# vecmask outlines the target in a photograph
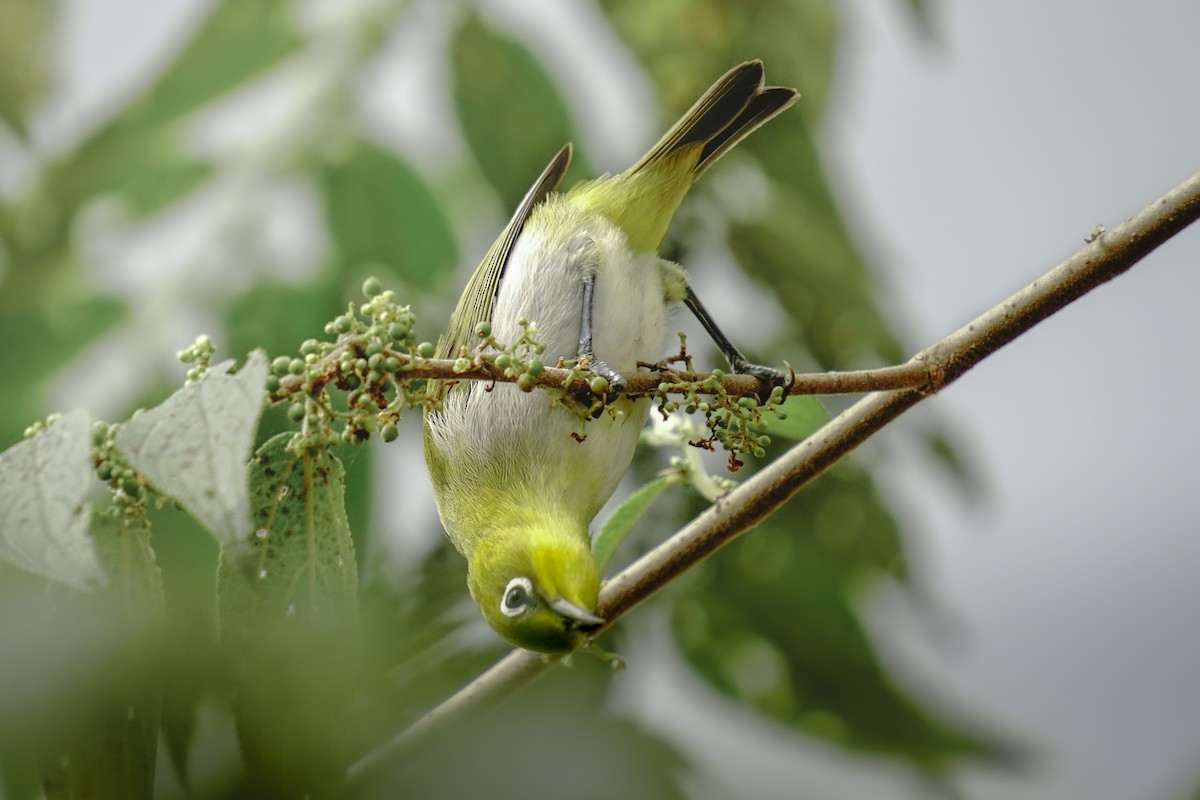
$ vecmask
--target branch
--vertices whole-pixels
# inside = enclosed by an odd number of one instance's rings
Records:
[[[848,371],[792,374],[787,394],[802,395],[858,393],[891,389],[929,387],[931,380],[930,372],[922,365],[911,362],[903,365]],[[401,365],[396,377],[411,381],[429,379],[516,382],[521,373],[502,370],[482,354],[476,354],[466,370],[457,370],[455,359],[426,359],[386,348],[384,353],[397,359]],[[711,374],[665,369],[628,374],[622,395],[635,397],[659,394],[660,383],[688,383],[698,386],[712,378]],[[303,392],[305,383],[323,385],[335,382],[341,353],[353,345],[347,341],[323,358],[313,371],[315,376],[288,375],[280,380],[280,396]],[[593,373],[547,366],[532,382],[535,387],[563,389],[573,394],[591,393],[589,381]],[[720,394],[744,396],[757,394],[763,389],[759,379],[751,375],[723,374],[720,380],[720,390],[698,390],[702,394]],[[684,394],[687,389],[671,388],[671,393]]]
[[[1199,172],[1113,230],[1088,239],[1085,247],[1038,279],[950,335],[914,356],[904,367],[930,378],[926,386],[870,393],[717,502],[680,531],[602,585],[597,612],[609,626],[656,591],[767,517],[800,489],[909,408],[950,383],[1016,337],[1101,284],[1128,270],[1145,256],[1200,217],[1200,176]],[[551,667],[558,660],[517,649],[415,723],[411,727],[351,766],[347,776],[355,781],[417,739],[462,718],[482,713]]]

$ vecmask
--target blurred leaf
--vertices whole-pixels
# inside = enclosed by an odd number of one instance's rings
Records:
[[[325,165],[319,180],[331,233],[342,260],[352,268],[379,272],[380,266],[391,276],[422,288],[430,288],[452,273],[457,264],[457,253],[453,233],[437,200],[416,172],[394,155],[366,141],[360,141],[349,148],[342,157]]]
[[[592,550],[599,570],[603,572],[620,545],[633,529],[637,522],[668,487],[679,483],[679,479],[671,474],[660,476],[642,486],[627,498],[605,521],[592,543]]]
[[[104,579],[92,540],[87,535],[90,518],[89,492],[92,478],[90,416],[86,411],[77,410],[60,418],[46,430],[0,453],[0,558],[23,569],[77,589],[91,589]]]
[[[49,179],[52,195],[71,210],[93,195],[127,183],[129,174],[140,169],[144,153],[155,150],[155,142],[175,133],[164,127],[259,75],[299,50],[303,42],[292,23],[292,0],[262,0],[250,4],[239,0],[219,0],[171,63],[156,76],[155,80],[54,170]]]
[[[482,620],[466,592],[466,560],[444,540],[419,564],[415,564],[401,575],[378,576],[366,586],[363,593],[364,693],[372,699],[360,711],[356,726],[360,739],[357,749],[365,752],[390,738],[490,666],[509,649],[497,636],[472,636],[468,628],[473,624],[482,629]]]
[[[611,681],[612,669],[598,659],[580,653],[571,668],[554,670],[505,704],[487,714],[418,741],[370,776],[360,794],[364,797],[528,798],[533,799],[569,797],[575,800],[671,800],[685,797],[678,779],[687,770],[682,757],[668,743],[630,721],[614,717],[602,709],[604,692]]]
[[[790,112],[816,122],[823,115],[832,73],[836,36],[834,7],[830,0],[764,0],[751,4],[733,4],[716,0],[664,0],[650,4],[629,0],[600,0],[600,5],[624,41],[647,69],[660,91],[661,104],[672,123],[715,79],[737,64],[755,58],[763,59],[767,83],[796,87],[802,93],[801,108]]]
[[[266,279],[255,282],[244,292],[230,299],[224,307],[224,324],[230,352],[247,352],[258,347],[273,355],[295,353],[305,340],[319,335],[325,323],[345,310],[334,283],[323,275],[306,284],[295,284],[273,279]]]
[[[889,677],[860,625],[851,601],[854,572],[860,571],[834,560],[800,520],[806,519],[787,508],[707,562],[696,585],[676,603],[673,621],[677,641],[688,661],[714,688],[784,723],[857,751],[899,758],[936,775],[955,758],[988,754],[991,746],[974,734],[966,733],[926,711]]]
[[[259,796],[335,796],[342,782],[347,756],[349,707],[355,688],[357,624],[357,575],[354,553],[344,507],[344,473],[338,460],[325,448],[290,449],[294,434],[281,433],[264,444],[254,456],[250,477],[255,534],[246,540],[225,543],[218,573],[218,599],[222,642],[236,654],[239,689],[235,707],[240,741],[248,772],[248,790]]]
[[[33,280],[25,280],[23,276],[10,275],[0,291],[0,342],[37,342],[37,347],[0,347],[0,374],[15,378],[0,381],[0,406],[5,412],[0,418],[0,444],[15,441],[31,421],[45,414],[45,393],[49,381],[124,317],[126,312],[124,303],[115,298],[93,293],[79,284],[51,279],[49,285],[39,285],[37,281],[54,273],[65,279],[54,266],[43,265],[38,273],[28,275]]]
[[[452,50],[455,105],[465,138],[489,183],[500,195],[505,211],[515,208],[553,155],[568,142],[574,142],[573,165],[561,185],[565,188],[590,171],[568,108],[552,77],[524,45],[485,25],[476,14],[465,14],[453,38]]]
[[[0,6],[0,118],[22,137],[27,135],[27,122],[29,114],[48,86],[48,65],[51,48],[48,41],[57,13],[57,3],[53,0],[5,0]]]
[[[159,490],[173,498],[206,525],[222,544],[245,539],[250,530],[246,461],[252,447],[264,399],[267,365],[265,355],[256,349],[237,373],[230,376],[232,360],[212,367],[201,380],[184,386],[158,406],[134,417],[120,427],[115,444],[137,470],[145,475]]]
[[[172,504],[149,512],[153,534],[152,544],[163,578],[166,606],[165,649],[181,656],[173,665],[164,687],[162,733],[175,770],[182,782],[188,773],[188,758],[196,724],[196,707],[203,697],[215,694],[225,695],[227,671],[218,656],[216,641],[216,606],[215,580],[218,551],[214,538],[191,516]]]
[[[795,441],[801,441],[816,431],[831,419],[830,414],[815,396],[794,395],[787,398],[780,408],[786,416],[782,417],[776,413],[765,413],[762,418],[762,425],[765,431],[773,437],[781,437]]]
[[[137,680],[94,699],[95,707],[81,710],[66,737],[46,758],[45,788],[47,798],[150,798],[153,792],[161,708],[161,686],[157,680]],[[95,601],[108,604],[116,623],[137,629],[152,626],[156,631],[163,621],[163,586],[144,523],[120,520],[108,515],[95,518],[91,532],[108,584],[95,594]],[[124,654],[130,670],[139,671],[139,654],[132,650]]]
[[[214,172],[212,165],[174,153],[163,153],[156,157],[148,156],[140,168],[130,173],[121,185],[114,187],[127,213],[134,217],[149,216],[183,197],[209,178]]]

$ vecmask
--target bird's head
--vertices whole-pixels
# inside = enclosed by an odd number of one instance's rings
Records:
[[[598,571],[585,537],[547,534],[543,531],[512,530],[490,537],[487,543],[480,546],[471,560],[468,577],[470,591],[489,624],[509,642],[527,649],[551,653],[568,652],[580,646],[604,621],[595,614],[599,584]]]

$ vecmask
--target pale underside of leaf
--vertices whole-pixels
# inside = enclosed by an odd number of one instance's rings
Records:
[[[91,480],[89,414],[81,409],[64,416],[38,435],[15,445],[0,455],[0,558],[29,571],[79,589],[87,589],[103,582],[103,575],[88,530],[90,515],[88,495]]]
[[[239,372],[231,375],[232,360],[212,367],[200,380],[182,387],[161,404],[125,423],[117,435],[116,446],[137,470],[207,527],[222,544],[245,539],[250,531],[247,466],[261,411],[268,367],[265,355],[256,349]]]

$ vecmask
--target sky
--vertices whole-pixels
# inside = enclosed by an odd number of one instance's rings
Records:
[[[1200,230],[1188,230],[1136,267],[1022,337],[886,431],[875,445],[888,454],[882,481],[905,520],[913,556],[932,600],[917,607],[885,589],[871,606],[876,635],[907,675],[1041,753],[1033,769],[1021,775],[969,770],[960,777],[970,796],[979,800],[1185,798],[1200,782],[1200,641],[1191,633],[1200,599],[1200,528],[1190,508],[1200,437],[1195,411],[1198,332],[1192,305],[1200,294]],[[839,194],[895,308],[897,322],[913,352],[943,336],[1072,254],[1097,224],[1113,226],[1200,168],[1200,111],[1193,78],[1200,70],[1200,4],[1169,1],[933,2],[935,40],[921,37],[897,0],[846,0],[839,5],[845,44],[825,145]],[[763,797],[795,784],[814,787],[814,797],[922,798],[924,788],[890,766],[848,769],[836,751],[733,719],[724,731],[695,734],[722,702],[688,688],[686,671],[659,652],[660,669],[628,683],[625,706],[651,720],[665,707],[692,709],[673,735],[696,755],[742,746],[741,769],[762,767]],[[60,132],[86,125],[178,32],[194,2],[162,4],[149,0],[72,0],[60,44],[67,92],[55,114]],[[929,413],[952,426],[984,488],[980,501],[969,502],[927,464],[913,442]],[[613,130],[630,124],[610,83],[567,65],[564,80],[614,113],[593,113],[583,124]],[[592,19],[583,4],[540,5],[525,17],[550,30]],[[435,153],[443,145],[433,128],[402,145]],[[779,771],[772,753],[787,753],[789,766]],[[716,788],[736,781],[731,774],[714,776]],[[621,161],[637,152],[602,152]],[[648,86],[623,87],[648,97]]]

